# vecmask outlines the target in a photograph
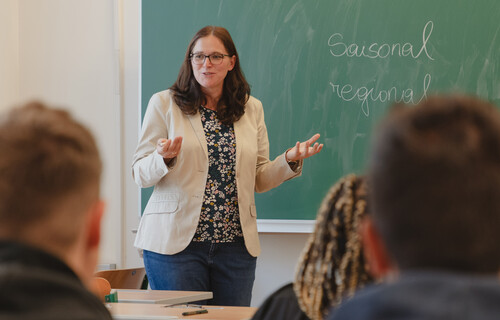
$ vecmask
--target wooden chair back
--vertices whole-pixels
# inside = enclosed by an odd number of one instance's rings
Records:
[[[97,277],[101,277],[107,279],[113,289],[141,289],[144,279],[146,273],[145,268],[131,268],[127,269],[105,270],[96,272],[95,275]]]

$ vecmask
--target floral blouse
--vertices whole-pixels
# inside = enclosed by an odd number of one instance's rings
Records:
[[[241,228],[238,207],[236,182],[235,178],[236,144],[234,129],[234,125],[224,125],[217,118],[215,111],[202,107],[199,109],[207,143],[208,152],[209,168],[201,214],[197,229],[193,239],[196,242],[213,242],[217,243],[226,242],[236,242],[243,241],[243,236]]]

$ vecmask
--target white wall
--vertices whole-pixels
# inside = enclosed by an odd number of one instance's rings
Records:
[[[19,53],[18,2],[17,0],[2,0],[0,3],[0,110],[4,110],[9,106],[17,102],[19,95]]]
[[[11,31],[12,37],[17,37],[18,48],[18,57],[8,57],[10,61],[18,61],[17,83],[18,89],[17,97],[9,100],[25,101],[33,99],[39,99],[53,105],[63,107],[69,110],[92,130],[97,138],[104,164],[102,195],[107,202],[107,212],[104,219],[103,238],[100,261],[104,263],[121,263],[121,191],[121,164],[122,154],[120,130],[121,123],[120,96],[117,84],[119,71],[114,46],[115,42],[114,13],[113,1],[93,0],[67,0],[63,1],[53,0],[17,0],[9,12],[1,10],[2,14],[17,17],[18,31]],[[5,21],[0,19],[3,29]]]
[[[130,165],[138,137],[140,82],[140,0],[0,0],[0,110],[15,102],[35,98],[67,108],[92,129],[96,136],[104,159],[103,196],[109,201],[104,227],[100,263],[114,263],[119,267],[134,267],[143,264],[137,252],[133,247],[134,234],[130,231],[136,228],[139,220],[139,190],[130,176]],[[297,259],[307,238],[307,234],[261,234],[262,254],[258,260],[252,305],[257,306],[273,291],[283,284],[292,280]]]
[[[290,234],[282,233],[278,234],[272,233],[261,233],[260,237],[262,248],[262,252],[257,261],[256,279],[254,284],[252,300],[252,306],[258,306],[264,301],[267,296],[284,284],[292,281],[294,277],[295,267],[301,252],[308,238],[309,234]]]
[[[139,72],[140,50],[140,22],[139,18],[140,12],[140,0],[126,0],[122,2],[122,21],[123,39],[122,46],[123,50],[124,108],[124,117],[125,129],[123,130],[124,140],[124,157],[126,161],[123,172],[125,204],[124,209],[124,246],[123,250],[124,256],[124,264],[129,267],[142,265],[142,261],[139,256],[138,251],[133,247],[134,235],[131,231],[138,228],[140,208],[139,204],[140,190],[131,178],[131,166],[133,154],[137,145],[140,119],[140,79]]]

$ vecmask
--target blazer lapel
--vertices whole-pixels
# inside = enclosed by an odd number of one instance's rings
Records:
[[[199,112],[195,113],[197,114],[192,115],[188,115],[189,120],[198,140],[202,149],[204,152],[206,158],[208,159],[208,152],[205,134],[201,120],[201,117]]]

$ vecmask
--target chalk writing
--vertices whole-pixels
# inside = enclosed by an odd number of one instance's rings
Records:
[[[370,114],[369,101],[376,102],[374,101],[386,102],[388,101],[409,103],[416,104],[427,97],[427,93],[431,80],[431,75],[426,73],[423,83],[423,91],[422,95],[418,101],[416,99],[414,89],[408,88],[402,90],[394,87],[384,90],[379,90],[376,92],[374,88],[368,88],[364,86],[355,89],[352,85],[348,84],[341,85],[330,82],[330,86],[332,87],[332,91],[338,95],[338,97],[344,101],[351,101],[356,99],[362,102],[361,107],[363,112],[367,117]]]
[[[344,56],[353,57],[363,57],[373,59],[379,58],[382,59],[392,56],[406,57],[410,56],[417,60],[423,52],[431,60],[435,60],[429,53],[427,49],[427,45],[433,30],[433,21],[428,21],[424,27],[422,34],[422,43],[419,51],[415,54],[416,51],[413,44],[408,42],[402,43],[395,43],[391,44],[385,43],[380,44],[376,42],[370,44],[369,46],[365,45],[359,45],[355,43],[349,44],[342,42],[344,36],[340,33],[333,33],[328,40],[328,45],[330,48],[330,53],[335,57],[340,57]]]
[[[410,42],[398,43],[383,43],[373,42],[369,45],[353,43],[348,44],[343,41],[344,36],[340,33],[335,33],[330,36],[328,40],[329,53],[334,57],[340,57],[344,56],[354,58],[384,59],[390,57],[410,57],[414,59],[421,57],[426,57],[430,60],[434,60],[428,50],[428,46],[434,26],[433,21],[428,21],[425,25],[422,31],[422,43],[416,46]],[[368,117],[370,113],[370,103],[378,101],[382,103],[390,101],[393,102],[403,102],[409,104],[416,104],[426,98],[431,81],[431,75],[427,73],[423,80],[423,88],[421,97],[417,99],[414,89],[410,88],[398,88],[394,86],[388,89],[379,89],[362,86],[356,87],[351,84],[342,84],[329,82],[333,93],[337,95],[342,101],[361,101],[361,108],[364,114]]]

